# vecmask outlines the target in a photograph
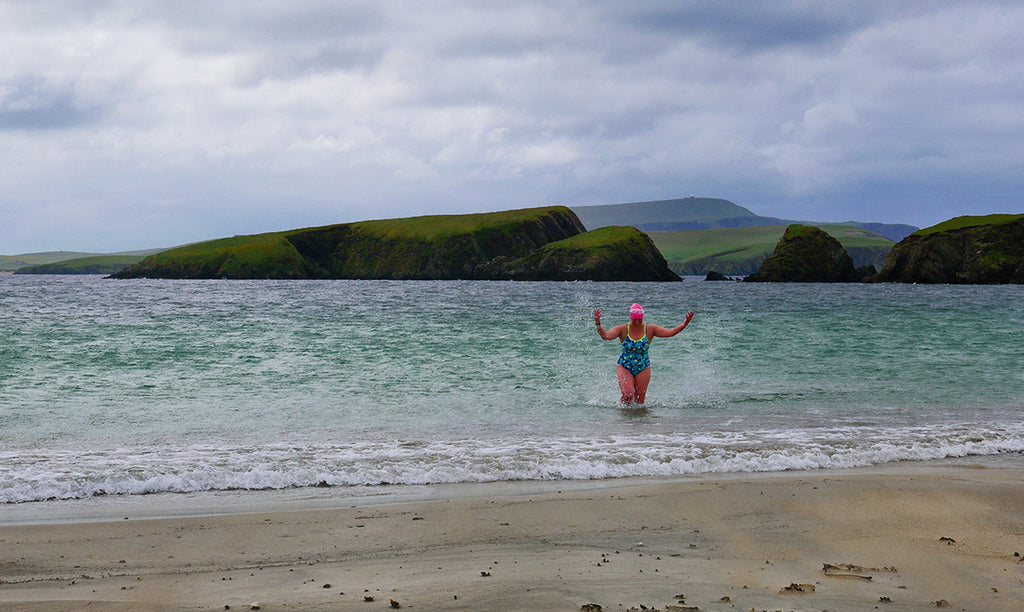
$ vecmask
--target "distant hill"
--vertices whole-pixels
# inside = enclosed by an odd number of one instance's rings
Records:
[[[856,225],[858,226],[885,237],[894,242],[898,242],[919,229],[915,226],[904,224],[893,224],[869,223],[849,221],[846,225]]]
[[[691,196],[686,198],[605,205],[571,207],[589,230],[615,225],[632,226],[647,232],[656,231],[684,231],[763,226],[786,226],[797,223],[818,226],[823,223],[760,216],[746,208],[724,199]],[[914,226],[902,224],[887,224],[850,221],[842,224],[861,227],[896,242],[918,229]]]
[[[918,229],[911,225],[852,222],[840,223],[824,223],[759,216],[746,208],[724,199],[695,197],[686,198],[572,208],[590,231],[608,225],[623,225],[632,226],[648,233],[665,256],[672,271],[682,275],[705,275],[709,270],[728,275],[747,275],[756,272],[764,259],[771,253],[789,225],[798,223],[821,228],[839,240],[853,258],[856,266],[874,265],[879,269],[894,243]]]
[[[670,269],[680,275],[705,275],[709,270],[732,276],[743,276],[757,272],[761,264],[772,252],[786,230],[787,225],[767,225],[762,226],[686,231],[652,231],[648,232],[668,262]],[[845,224],[807,224],[821,228],[837,239],[853,258],[855,267],[871,265],[881,268],[886,255],[895,243],[885,237],[855,225]]]
[[[163,249],[146,249],[135,251],[128,251],[116,253],[98,253],[63,251],[44,252],[14,255],[0,255],[0,271],[24,274],[109,274],[123,268]]]
[[[756,219],[757,215],[750,210],[723,199],[690,197],[679,199],[605,205],[571,207],[586,227],[591,230],[607,226],[632,226],[645,231],[667,231],[708,229],[722,227],[735,227],[744,220]],[[751,221],[750,225],[757,225]]]
[[[94,255],[96,256],[81,257],[50,263],[26,266],[14,270],[14,274],[113,274],[144,259],[142,255]]]
[[[0,271],[13,271],[26,266],[53,263],[59,261],[76,258],[99,255],[95,253],[56,251],[54,252],[48,252],[32,253],[13,255],[0,255]]]

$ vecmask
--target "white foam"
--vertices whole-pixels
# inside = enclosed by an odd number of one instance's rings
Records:
[[[372,440],[338,444],[302,444],[298,441],[269,445],[122,447],[85,451],[53,449],[0,453],[0,503],[89,498],[102,495],[133,495],[238,490],[278,490],[322,485],[341,486],[409,485],[534,480],[578,480],[713,473],[851,468],[899,461],[937,459],[1024,451],[1024,423],[1005,422],[984,424],[968,423],[939,426],[886,429],[850,427],[683,434],[624,434],[592,437],[529,437],[425,442]]]

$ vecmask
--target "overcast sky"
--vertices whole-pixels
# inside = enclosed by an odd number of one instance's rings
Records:
[[[1024,3],[990,1],[775,1],[771,2],[417,1],[0,1],[0,255],[61,249],[105,252],[169,246],[210,238],[360,220],[427,214],[477,212],[553,204],[588,205],[697,196],[725,198],[763,215],[818,221],[860,220],[928,225],[962,214],[1024,211]]]

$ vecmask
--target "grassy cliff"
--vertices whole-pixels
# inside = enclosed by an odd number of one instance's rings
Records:
[[[448,279],[477,278],[476,268],[497,257],[521,258],[546,244],[582,233],[584,229],[578,218],[566,207],[545,207],[479,214],[427,216],[360,222],[227,238],[178,247],[151,256],[117,274],[114,278],[280,278]]]
[[[544,245],[585,231],[578,218],[568,209],[560,206],[463,215],[440,215],[362,222],[295,232],[288,237],[312,266],[312,277],[420,279],[462,279],[479,278],[475,268],[498,257],[522,257]]]
[[[883,268],[872,280],[882,282],[928,283],[943,284],[1024,284],[1024,214],[1010,215],[998,215],[958,217],[913,233],[895,246],[886,258]]]

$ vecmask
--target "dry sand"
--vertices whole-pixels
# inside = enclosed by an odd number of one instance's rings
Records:
[[[1024,470],[919,464],[847,471],[728,476],[654,483],[625,482],[620,487],[530,495],[480,497],[336,509],[235,514],[183,518],[0,527],[0,610],[249,610],[257,601],[261,610],[457,610],[581,610],[585,604],[598,604],[605,610],[792,610],[1021,610],[1024,603]]]

